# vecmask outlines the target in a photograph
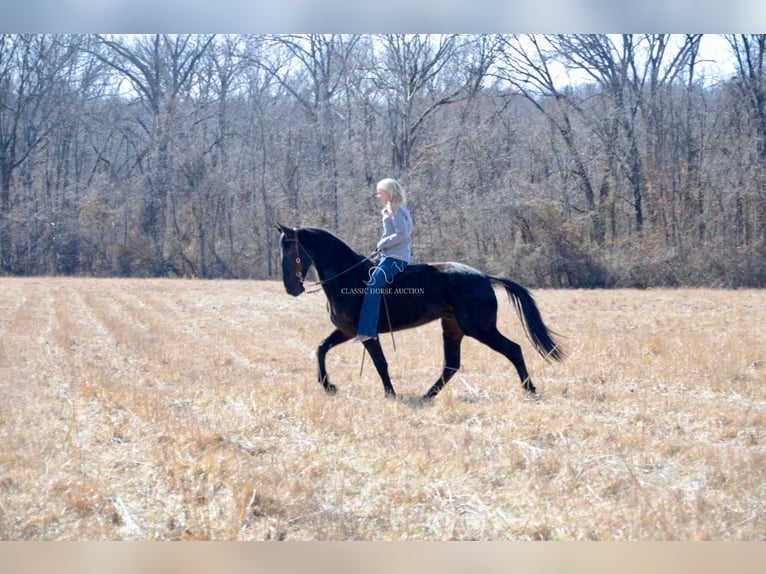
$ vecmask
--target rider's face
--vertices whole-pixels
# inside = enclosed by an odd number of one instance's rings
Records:
[[[382,188],[378,188],[376,192],[376,197],[381,205],[386,205],[390,200],[390,195],[386,190]]]

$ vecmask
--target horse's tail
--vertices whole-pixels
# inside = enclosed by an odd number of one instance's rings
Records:
[[[543,321],[533,297],[525,287],[505,277],[488,275],[490,281],[502,284],[505,288],[509,298],[512,302],[530,340],[536,349],[547,361],[553,360],[561,361],[566,357],[562,348],[554,339],[554,333],[547,328]]]

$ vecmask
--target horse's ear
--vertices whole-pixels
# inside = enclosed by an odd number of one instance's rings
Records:
[[[273,226],[281,233],[287,234],[287,233],[292,231],[291,229],[278,223]]]

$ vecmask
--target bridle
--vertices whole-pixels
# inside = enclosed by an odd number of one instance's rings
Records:
[[[289,238],[285,236],[284,240],[287,241],[294,242],[296,247],[295,258],[295,262],[297,267],[295,274],[299,281],[303,284],[304,280],[302,264],[302,260],[300,256],[300,243],[296,233],[294,238]],[[312,262],[313,265],[313,259]]]

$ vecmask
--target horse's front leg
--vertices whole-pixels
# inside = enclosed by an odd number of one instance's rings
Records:
[[[376,337],[363,342],[367,351],[370,355],[383,384],[386,396],[389,397],[394,398],[396,395],[388,373],[388,366],[379,341]]]
[[[351,337],[347,335],[338,329],[336,329],[326,338],[322,341],[317,349],[318,369],[318,380],[328,394],[335,394],[337,391],[337,387],[329,381],[326,369],[325,360],[327,352],[334,347],[349,340]]]

